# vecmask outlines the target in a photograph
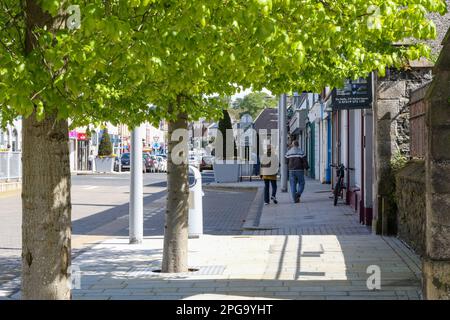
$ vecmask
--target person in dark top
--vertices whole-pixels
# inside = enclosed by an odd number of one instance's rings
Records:
[[[299,203],[303,192],[305,187],[305,183],[304,172],[309,169],[308,161],[307,161],[305,153],[299,147],[299,143],[296,139],[292,144],[292,146],[289,150],[286,155],[286,160],[288,164],[290,187],[292,198],[295,203]]]

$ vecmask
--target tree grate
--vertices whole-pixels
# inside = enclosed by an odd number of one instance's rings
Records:
[[[161,273],[161,269],[157,267],[140,267],[132,268],[129,272],[130,277],[141,277],[150,276],[154,277],[159,275],[164,276],[178,276],[182,274],[187,276],[208,275],[222,275],[227,267],[223,265],[213,265],[211,266],[194,266],[189,268],[189,272],[185,273],[170,274],[166,273]]]

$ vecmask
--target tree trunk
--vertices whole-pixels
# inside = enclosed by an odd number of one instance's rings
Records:
[[[168,124],[169,143],[168,148],[168,166],[167,170],[168,188],[167,204],[166,208],[165,223],[164,246],[162,268],[162,272],[167,273],[171,273],[188,272],[188,214],[189,210],[188,201],[189,196],[188,173],[188,162],[187,155],[188,151],[187,138],[188,126],[186,114],[179,114],[178,119]],[[184,130],[182,143],[174,133],[178,129]]]
[[[22,157],[23,169],[22,214],[22,299],[71,299],[69,266],[71,262],[71,214],[70,191],[71,182],[69,156],[68,135],[68,125],[67,120],[56,120],[55,115],[47,115],[45,119],[40,122],[36,120],[35,113],[28,118],[23,120],[23,153]]]
[[[51,113],[47,111],[44,121],[37,121],[35,113],[23,121],[23,144],[22,165],[23,171],[22,204],[22,299],[71,299],[70,284],[71,238],[70,168],[68,138],[68,120],[56,120],[56,112]],[[46,26],[51,30],[56,22],[48,13],[44,12],[36,0],[26,0],[26,18],[25,55],[29,55],[36,47],[38,40],[32,33],[35,28]]]

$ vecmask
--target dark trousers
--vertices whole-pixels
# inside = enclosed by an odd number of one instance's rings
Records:
[[[269,189],[270,183],[272,187],[272,197],[276,197],[277,185],[277,181],[275,180],[264,180],[265,185],[264,190],[264,199],[265,203],[270,203]]]

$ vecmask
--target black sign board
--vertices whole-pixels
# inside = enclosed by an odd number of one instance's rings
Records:
[[[334,89],[332,93],[332,106],[333,110],[352,109],[369,109],[373,106],[371,104],[373,100],[372,83],[372,74],[367,78],[361,78],[357,80],[346,80],[344,88],[340,89]]]

